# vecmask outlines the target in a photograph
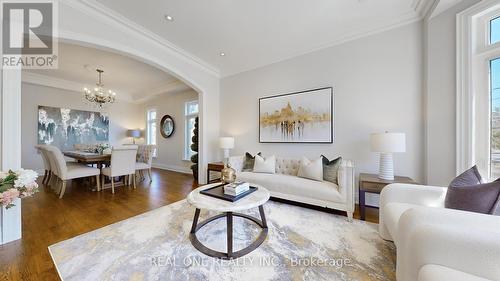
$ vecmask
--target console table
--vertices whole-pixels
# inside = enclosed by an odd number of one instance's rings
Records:
[[[207,183],[216,182],[214,181],[219,181],[220,179],[221,178],[217,179],[211,181],[210,178],[210,171],[221,172],[224,168],[224,163],[222,162],[215,162],[211,163],[208,163],[207,172]]]
[[[408,177],[400,176],[395,176],[393,180],[385,180],[378,178],[378,175],[374,174],[360,173],[359,178],[359,197],[360,219],[365,221],[365,211],[366,207],[375,208],[379,208],[375,206],[365,205],[365,197],[366,193],[380,194],[382,190],[386,185],[394,183],[398,183],[417,184],[414,180]]]

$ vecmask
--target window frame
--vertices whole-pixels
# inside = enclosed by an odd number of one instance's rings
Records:
[[[192,100],[184,103],[184,151],[183,160],[187,161],[191,161],[191,156],[194,154],[191,154],[191,143],[192,145],[191,136],[191,132],[188,130],[189,126],[189,122],[191,119],[199,116],[199,101],[197,100]],[[198,106],[198,110],[196,112],[188,113],[188,109],[190,105],[192,105],[195,104]]]
[[[146,144],[151,145],[155,145],[157,146],[158,142],[158,135],[157,137],[158,129],[158,111],[156,107],[151,107],[146,110]],[[155,124],[156,131],[155,134],[154,143],[151,142],[151,124]],[[158,147],[156,147],[157,148],[153,150],[153,158],[156,158],[158,154]],[[153,111],[155,112],[155,117],[154,119],[150,119],[150,112],[154,112]]]

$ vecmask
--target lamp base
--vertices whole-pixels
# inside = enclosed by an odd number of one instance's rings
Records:
[[[393,158],[392,153],[382,153],[380,154],[379,173],[379,178],[385,180],[394,180],[394,173]]]

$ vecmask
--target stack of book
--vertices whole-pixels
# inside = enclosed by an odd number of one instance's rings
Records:
[[[248,182],[234,182],[234,183],[228,184],[224,186],[224,192],[226,195],[237,196],[248,191],[250,187]]]

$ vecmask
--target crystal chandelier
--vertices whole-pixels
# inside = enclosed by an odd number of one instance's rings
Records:
[[[104,71],[100,69],[95,69],[98,73],[98,81],[93,89],[84,88],[84,96],[85,100],[95,105],[99,108],[103,108],[106,104],[114,103],[116,97],[116,93],[110,90],[106,90],[102,81],[102,74]]]

